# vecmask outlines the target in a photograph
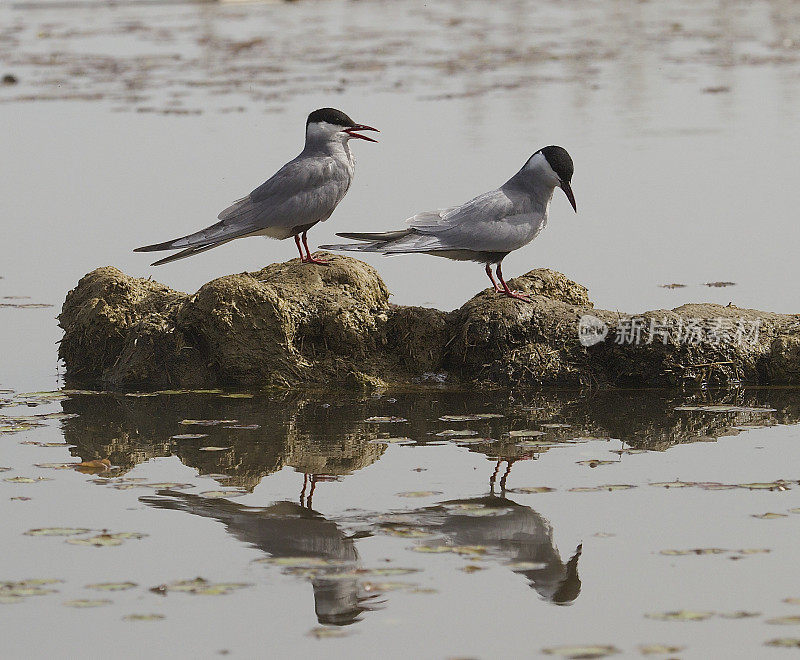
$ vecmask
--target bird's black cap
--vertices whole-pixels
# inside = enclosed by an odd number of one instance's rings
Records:
[[[572,159],[566,150],[559,146],[547,146],[540,150],[553,170],[559,177],[562,182],[570,183],[574,171],[574,167]]]
[[[324,122],[338,126],[349,127],[357,125],[351,118],[341,111],[333,108],[321,108],[310,113],[307,120],[307,126],[311,123],[315,123]]]

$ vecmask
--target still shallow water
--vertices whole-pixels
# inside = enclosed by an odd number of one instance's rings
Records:
[[[11,394],[4,410],[2,496],[4,580],[57,579],[48,593],[1,605],[5,657],[71,655],[90,648],[93,655],[203,657],[226,653],[248,658],[261,654],[344,657],[369,651],[388,657],[517,657],[564,645],[611,645],[632,657],[649,644],[683,647],[671,657],[783,657],[787,651],[763,643],[797,635],[797,626],[769,622],[799,613],[800,579],[794,568],[800,509],[798,430],[800,395],[794,391],[766,390],[691,397],[652,392],[475,395],[445,391],[368,396],[300,396],[169,393],[148,396],[74,393],[63,400]],[[102,532],[142,534],[106,548],[79,543]],[[112,470],[87,475],[66,464],[108,458]],[[697,621],[664,621],[653,617],[684,610],[704,619]],[[77,528],[70,536],[31,535],[26,531],[51,528]],[[133,583],[119,592],[86,587],[98,583]],[[64,605],[85,599],[108,601],[89,610]],[[159,615],[157,620],[129,621],[130,615]],[[6,427],[33,421],[37,426],[15,431]],[[175,584],[200,577],[210,583]]]
[[[784,657],[789,651],[763,645],[767,640],[800,636],[797,627],[768,621],[798,614],[796,554],[800,394],[786,389],[711,394],[705,398],[646,392],[613,394],[398,392],[363,398],[342,394],[224,396],[220,393],[156,395],[74,394],[63,400],[15,394],[60,387],[54,313],[81,275],[105,263],[191,292],[213,277],[293,257],[291,243],[249,239],[154,271],[132,247],[199,229],[299,151],[304,118],[310,109],[331,104],[382,130],[380,145],[354,144],[359,160],[354,187],[330,221],[312,232],[312,244],[329,242],[335,231],[389,229],[416,211],[455,204],[504,181],[539,147],[553,142],[567,147],[576,161],[577,217],[559,193],[553,202],[550,225],[534,244],[506,259],[507,275],[550,266],[585,284],[597,306],[634,312],[701,300],[788,312],[800,308],[796,170],[800,84],[800,5],[789,0],[672,2],[353,2],[309,1],[286,4],[4,3],[0,8],[0,73],[15,73],[20,84],[0,87],[4,158],[0,160],[0,213],[5,247],[0,258],[0,388],[6,388],[0,444],[3,581],[52,578],[55,592],[0,602],[0,651],[4,657],[88,655],[206,657],[222,653],[278,656],[516,657],[563,645],[610,644],[631,657],[652,643],[686,648],[655,657]],[[422,257],[370,257],[399,303],[454,308],[486,285],[480,267]],[[114,469],[96,475],[38,465],[109,459]],[[646,616],[683,610],[714,614],[697,621],[664,621]],[[66,537],[25,535],[31,529],[67,526],[92,530]],[[88,584],[128,581],[136,585],[121,591],[89,590]],[[64,607],[65,600],[112,600],[92,609]],[[199,583],[159,588],[199,576],[228,590]],[[439,418],[464,414],[503,415],[475,421]],[[102,536],[100,530],[146,534],[141,538]],[[238,420],[215,425],[180,424],[184,420]],[[675,410],[686,405],[725,405],[715,410]],[[719,279],[738,283],[725,289],[702,286]],[[164,615],[152,621],[126,620],[131,614]],[[435,435],[447,430],[475,432],[459,438]],[[100,535],[104,548],[80,543]]]

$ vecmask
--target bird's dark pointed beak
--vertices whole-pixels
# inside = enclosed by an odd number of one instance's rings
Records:
[[[370,131],[381,132],[377,129],[366,125],[357,124],[348,128],[343,131],[352,137],[361,139],[372,142],[379,142],[374,139],[361,134],[355,131]]]
[[[575,198],[569,182],[561,182],[560,186],[564,192],[576,213],[577,209]]]

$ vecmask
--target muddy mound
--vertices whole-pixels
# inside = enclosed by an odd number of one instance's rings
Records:
[[[510,299],[485,289],[451,314],[436,309],[390,305],[386,286],[373,267],[350,257],[332,255],[329,267],[307,266],[296,260],[269,266],[257,272],[225,276],[209,282],[192,295],[178,292],[151,280],[132,278],[109,266],[87,274],[68,295],[58,321],[65,332],[59,350],[71,382],[121,388],[297,386],[303,384],[366,386],[435,382],[508,386],[540,384],[645,386],[800,382],[800,317],[711,305],[692,305],[631,315],[594,309],[586,288],[555,272],[539,268],[511,281],[513,287],[531,296],[531,303]]]

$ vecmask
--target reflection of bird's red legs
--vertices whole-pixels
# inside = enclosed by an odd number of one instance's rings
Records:
[[[300,497],[300,503],[301,507],[305,507],[305,493],[308,482],[308,474],[304,472],[304,477],[303,486]]]
[[[311,254],[308,246],[307,239],[307,232],[304,231],[302,234],[302,241],[304,246],[306,250],[307,256],[304,261],[307,263],[323,265],[329,265],[329,261],[321,259],[314,258]]]
[[[501,491],[501,497],[505,497],[506,486],[506,482],[511,470],[513,463],[512,459],[507,462],[507,467],[505,472],[501,478],[499,482]]]
[[[495,483],[499,470],[500,466],[502,462],[502,459],[498,459],[493,472],[490,478],[490,494],[494,496]]]
[[[502,273],[501,267],[501,263],[498,263],[496,269],[497,275],[503,287],[503,294],[509,297],[522,300],[528,302],[532,302],[530,298],[527,295],[519,293],[518,291],[512,291],[507,284],[504,279]]]
[[[491,266],[488,262],[485,266],[486,273],[492,282],[495,292],[502,293],[503,289],[499,286],[494,277],[491,270]]]
[[[307,508],[312,509],[312,500],[317,480],[315,475],[311,474],[311,484],[306,503]]]

